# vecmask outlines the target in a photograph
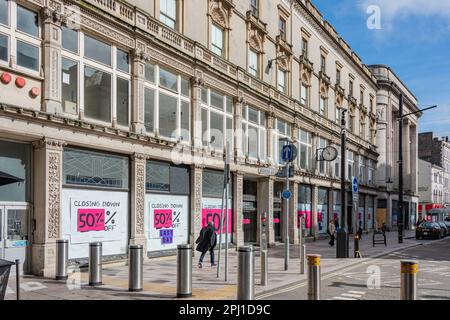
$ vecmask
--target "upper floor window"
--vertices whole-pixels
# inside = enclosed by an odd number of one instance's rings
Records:
[[[306,59],[308,56],[308,40],[304,38],[302,38],[302,54]]]
[[[25,71],[31,71],[35,73],[39,73],[41,64],[41,44],[40,35],[41,31],[39,25],[39,14],[36,12],[16,3],[15,1],[0,0],[0,65],[11,65]],[[10,59],[15,56],[15,59]]]
[[[335,120],[336,124],[340,125],[341,123],[341,111],[336,105],[335,112]]]
[[[360,90],[360,102],[363,106],[364,104],[364,90]]]
[[[266,120],[265,113],[249,106],[245,106],[243,111],[242,130],[242,148],[244,155],[250,158],[257,159],[259,158],[262,162],[266,160],[267,147]]]
[[[279,33],[281,37],[282,40],[286,41],[286,35],[287,31],[286,24],[287,26],[286,21],[283,17],[279,17]]]
[[[354,133],[354,122],[355,117],[351,115],[349,115],[348,120],[348,128],[349,132]]]
[[[351,80],[349,80],[349,94],[352,98],[353,96],[353,81]]]
[[[352,180],[352,179],[354,175],[354,153],[351,151],[347,150],[347,180]]]
[[[201,115],[202,127],[203,145],[211,147],[222,151],[228,141],[232,150],[233,146],[233,117],[232,98],[217,92],[211,89],[203,88],[202,91],[202,113]]]
[[[321,55],[321,72],[325,74],[326,72],[326,57],[323,55]]]
[[[62,102],[64,113],[77,114],[78,110],[83,111],[85,117],[94,120],[111,123],[113,122],[121,126],[129,127],[130,113],[130,85],[131,81],[129,55],[126,51],[92,37],[83,33],[63,28],[63,33],[68,38],[63,41],[61,78],[62,82]]]
[[[319,110],[320,115],[325,116],[327,115],[326,109],[327,107],[327,99],[323,97],[320,97]]]
[[[259,71],[259,53],[252,49],[249,49],[248,66],[248,72],[254,76],[257,77],[259,77],[260,72]]]
[[[223,28],[222,28],[217,25],[213,23],[211,28],[211,50],[216,54],[220,56],[224,56],[224,32]]]
[[[282,120],[278,119],[275,120],[276,124],[274,132],[275,137],[274,138],[274,148],[275,152],[274,159],[277,163],[282,164],[284,163],[281,156],[282,150],[283,147],[285,143],[284,143],[283,139],[289,138],[290,140],[292,133],[292,128],[290,124]]]
[[[336,178],[340,178],[341,164],[341,157],[340,146],[336,146],[334,147],[338,150],[338,154],[337,157],[334,161],[334,177]]]
[[[301,86],[300,101],[301,105],[307,107],[308,105],[308,86],[306,84],[302,83]]]
[[[147,64],[145,69],[146,79],[144,93],[144,122],[147,132],[162,137],[179,140],[186,143],[190,143],[190,82],[185,78],[161,67],[157,65]]]
[[[370,113],[376,113],[374,112],[373,103],[373,98],[371,98],[369,103],[370,107]]]
[[[365,179],[366,174],[365,173],[366,166],[365,165],[365,158],[363,156],[359,156],[359,162],[358,160],[359,168],[359,177],[360,183],[364,184],[366,182]]]
[[[287,94],[287,80],[286,71],[283,70],[278,68],[277,85],[278,90],[286,94]]]
[[[250,9],[253,16],[258,17],[259,17],[259,0],[250,0]]]
[[[373,160],[369,159],[368,162],[368,179],[367,181],[369,185],[373,185],[374,183],[374,165]]]
[[[339,85],[341,84],[341,71],[338,69],[336,69],[336,84]]]
[[[311,169],[312,165],[312,135],[310,132],[303,130],[299,130],[298,132],[299,150],[299,155],[298,159],[300,168],[306,170],[307,170]]]
[[[320,153],[319,155],[319,159],[321,159],[322,161],[319,162],[319,173],[323,175],[326,175],[328,170],[328,163],[327,161],[323,161],[322,159],[322,155]],[[321,152],[328,146],[328,142],[326,139],[320,138],[319,139],[319,147],[322,151]]]
[[[160,0],[160,21],[170,28],[175,29],[177,28],[177,0]]]

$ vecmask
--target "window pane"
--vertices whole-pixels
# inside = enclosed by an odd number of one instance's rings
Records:
[[[62,27],[62,47],[65,49],[75,53],[78,53],[78,32],[75,30],[66,27]]]
[[[244,155],[248,155],[248,148],[247,150],[248,142],[248,137],[246,129],[246,125],[243,123],[242,124],[242,147],[243,153]]]
[[[30,69],[37,71],[39,71],[39,48],[32,45],[30,45],[21,41],[17,40],[17,65]]]
[[[189,80],[186,79],[181,77],[181,94],[187,97],[190,97],[190,84]]]
[[[76,62],[63,58],[62,59],[62,100],[63,108],[64,112],[73,114],[77,114],[78,90],[78,65]]]
[[[84,104],[84,109],[86,117],[98,120],[109,122],[111,121],[111,74],[100,71],[90,67],[85,67],[84,84],[85,95]]]
[[[208,170],[204,170],[203,173],[203,180],[202,189],[203,197],[221,197],[223,192],[224,178],[224,174],[221,172],[212,171]]]
[[[177,124],[176,126],[177,116],[177,98],[176,98],[160,93],[159,98],[159,133],[163,136],[172,138],[176,138],[176,132]]]
[[[224,96],[217,93],[211,90],[211,97],[210,95],[211,102],[211,106],[222,111],[224,111]]]
[[[258,130],[255,128],[249,126],[248,133],[248,143],[249,153],[249,157],[257,158],[258,156]]]
[[[162,13],[171,18],[174,19],[176,18],[176,0],[161,0],[160,5],[160,9]]]
[[[145,88],[145,110],[144,121],[147,133],[148,132],[154,132],[154,118],[155,96],[155,92],[153,89]]]
[[[259,112],[260,114],[260,125],[265,127],[266,125],[266,116],[264,112]]]
[[[232,148],[233,146],[233,119],[231,118],[226,118],[226,142],[230,143],[229,144],[229,147]],[[228,152],[232,153],[232,150],[228,150]]]
[[[213,23],[212,28],[211,37],[212,51],[218,55],[222,56],[223,52],[223,30],[215,25]]]
[[[210,117],[211,137],[214,136],[215,140],[212,144],[213,148],[223,149],[224,128],[223,127],[224,125],[223,120],[224,122],[223,116],[214,112],[210,112]]]
[[[119,49],[117,49],[117,69],[129,73],[130,69],[129,62],[129,54],[126,52]]]
[[[85,150],[66,148],[63,153],[63,184],[100,186],[114,188],[128,188],[128,175],[129,169],[127,157],[113,155]]]
[[[248,110],[248,115],[249,121],[253,122],[254,123],[259,124],[258,114],[259,114],[258,110],[256,110],[252,108],[249,107]]]
[[[8,37],[1,35],[0,36],[0,60],[7,61],[8,61]]]
[[[285,122],[281,120],[277,120],[277,126],[278,132],[283,133],[281,134],[285,134],[285,128],[286,130],[285,126],[286,124]]]
[[[151,64],[147,63],[145,66],[145,79],[150,82],[153,83],[155,83],[155,66]]]
[[[258,54],[252,50],[250,50],[249,53],[249,71],[253,76],[257,76],[258,70]]]
[[[303,169],[307,169],[308,157],[307,151],[307,147],[304,145],[300,145],[300,167]]]
[[[207,146],[210,140],[209,138],[208,127],[208,110],[206,109],[202,109],[201,117],[202,125],[202,133],[203,145],[206,146]]]
[[[146,190],[166,191],[170,191],[170,165],[167,163],[158,162],[152,161],[148,161],[146,167]]]
[[[202,102],[205,104],[209,103],[208,102],[208,92],[206,88],[202,88],[201,90]]]
[[[129,81],[121,78],[117,78],[117,123],[120,125],[128,126],[129,122]]]
[[[6,0],[0,0],[0,24],[8,25],[8,1]]]
[[[267,142],[266,139],[267,139],[266,135],[266,131],[261,129],[259,131],[260,135],[259,139],[260,147],[260,156],[261,160],[265,160],[266,158],[266,146]]]
[[[233,103],[232,102],[232,98],[228,97],[226,97],[226,112],[231,114],[233,113],[233,109],[232,107]]]
[[[160,69],[160,86],[176,92],[178,92],[178,87],[177,83],[178,78],[176,75],[161,68]]]
[[[91,37],[85,35],[85,56],[92,59],[107,65],[111,65],[111,46],[105,43]]]
[[[30,35],[37,37],[39,36],[38,17],[38,13],[30,10],[19,5],[17,5],[17,29]]]
[[[188,142],[190,139],[190,104],[189,102],[181,101],[181,135],[182,141],[184,141]]]

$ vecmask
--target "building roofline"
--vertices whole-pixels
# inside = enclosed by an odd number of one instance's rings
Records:
[[[402,80],[397,74],[392,67],[389,66],[384,64],[375,64],[371,65],[368,65],[369,70],[370,69],[377,68],[384,68],[389,70],[399,81],[414,98],[418,101],[418,98],[413,94],[409,88]]]

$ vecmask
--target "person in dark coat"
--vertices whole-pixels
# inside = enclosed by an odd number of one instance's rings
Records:
[[[215,258],[214,254],[214,250],[217,243],[217,239],[214,226],[211,220],[207,226],[203,227],[200,232],[200,234],[196,242],[197,245],[196,250],[202,253],[199,260],[198,267],[202,268],[203,259],[208,251],[210,251],[211,266],[216,266],[214,258]]]

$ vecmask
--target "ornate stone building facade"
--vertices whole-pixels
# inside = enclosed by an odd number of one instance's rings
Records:
[[[279,0],[240,1],[232,0],[157,0],[143,1],[0,0],[0,29],[0,143],[4,144],[2,157],[20,159],[14,150],[25,148],[21,160],[0,167],[15,178],[7,191],[0,186],[0,212],[15,222],[9,241],[20,248],[27,271],[51,277],[55,270],[55,243],[58,238],[69,238],[70,260],[86,259],[89,241],[102,241],[105,258],[112,260],[125,259],[129,244],[142,244],[150,256],[174,251],[177,243],[193,242],[202,226],[209,220],[217,221],[221,205],[225,140],[230,146],[232,179],[229,198],[230,224],[224,228],[233,244],[258,242],[260,214],[269,213],[270,244],[283,241],[284,206],[281,196],[284,180],[266,175],[262,169],[281,167],[280,153],[283,138],[289,138],[298,146],[299,156],[294,165],[295,173],[290,183],[293,196],[290,201],[289,228],[291,242],[298,242],[299,217],[304,216],[306,235],[315,239],[326,234],[328,222],[345,214],[350,228],[357,219],[365,230],[373,229],[377,193],[374,172],[377,166],[376,115],[377,79],[309,1]],[[353,216],[351,193],[347,213],[340,212],[339,158],[330,163],[321,161],[321,151],[328,145],[339,147],[341,109],[347,109],[348,125],[347,178],[349,187],[352,176],[358,176],[360,181],[359,216]],[[14,187],[20,196],[17,202],[9,191]],[[20,254],[8,247],[7,255]]]

